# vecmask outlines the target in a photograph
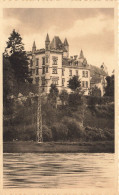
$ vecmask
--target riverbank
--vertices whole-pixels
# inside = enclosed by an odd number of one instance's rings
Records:
[[[114,151],[114,143],[113,141],[91,142],[54,142],[48,142],[40,143],[28,141],[16,141],[12,142],[4,142],[3,145],[3,152],[6,153],[113,153]]]

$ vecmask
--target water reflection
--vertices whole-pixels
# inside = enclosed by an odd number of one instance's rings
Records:
[[[22,154],[4,154],[4,188],[16,187],[17,188],[56,188],[85,188],[85,187],[112,188],[114,187],[114,179],[115,175],[114,166],[114,154],[87,154],[82,153],[68,154],[69,153],[63,154],[47,154],[26,153]]]

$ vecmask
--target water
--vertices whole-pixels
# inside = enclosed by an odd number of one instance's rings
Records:
[[[114,188],[115,182],[114,154],[101,153],[99,154],[80,153],[70,154],[69,153],[63,154],[58,153],[53,154],[27,153],[20,154],[14,153],[10,153],[8,154],[4,154],[4,188],[62,188],[89,188],[93,187],[100,188]]]

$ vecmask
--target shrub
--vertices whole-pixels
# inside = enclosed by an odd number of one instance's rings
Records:
[[[80,94],[76,93],[73,93],[69,95],[68,102],[69,106],[73,107],[77,107],[77,106],[82,104],[82,96]]]
[[[67,126],[65,124],[59,123],[54,124],[51,128],[52,130],[53,139],[54,141],[61,140],[66,140],[67,139],[68,131]]]
[[[65,117],[62,121],[62,123],[66,124],[68,131],[68,137],[71,141],[74,137],[75,139],[79,139],[83,137],[84,137],[84,129],[81,122],[80,122],[75,119],[69,118],[70,117]]]
[[[114,139],[114,134],[113,130],[107,129],[102,129],[94,127],[90,127],[88,125],[85,129],[86,133],[86,140],[89,141],[98,141],[109,140],[107,141],[112,140]]]
[[[52,138],[52,132],[50,128],[49,128],[45,125],[42,126],[43,137],[43,141],[50,141]]]

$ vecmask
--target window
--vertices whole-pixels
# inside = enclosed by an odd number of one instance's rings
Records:
[[[54,80],[53,79],[52,84],[58,85],[58,80]]]
[[[39,66],[39,58],[36,58],[36,66]]]
[[[63,78],[62,81],[62,86],[64,86],[65,80],[65,78]]]
[[[45,57],[43,57],[42,60],[42,65],[45,65]]]
[[[86,88],[88,88],[88,81],[86,81]]]
[[[53,65],[57,65],[58,57],[52,57],[53,62],[52,63]]]
[[[82,81],[82,87],[87,88],[88,88],[88,81]]]
[[[72,70],[69,70],[69,76],[72,76]]]
[[[52,74],[57,74],[57,67],[53,67],[52,72]]]
[[[82,74],[82,76],[87,78],[88,76],[88,71],[83,71]]]
[[[64,69],[62,69],[62,76],[64,76]]]
[[[78,70],[76,70],[76,76],[78,76]]]
[[[82,83],[82,87],[85,87],[85,84],[83,80]]]
[[[42,67],[42,74],[45,74],[45,67]]]
[[[85,77],[88,77],[88,71],[86,71],[86,73]]]
[[[38,68],[36,68],[36,75],[38,75]]]
[[[46,73],[48,73],[48,66],[46,66]]]
[[[82,71],[82,77],[85,77],[85,71]]]

